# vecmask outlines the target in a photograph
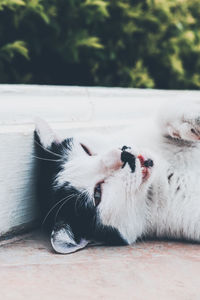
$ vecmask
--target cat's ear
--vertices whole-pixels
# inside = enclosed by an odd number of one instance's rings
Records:
[[[47,148],[51,147],[52,143],[60,144],[62,141],[62,140],[52,129],[47,122],[40,118],[35,118],[35,132],[36,138],[41,145],[45,148]]]
[[[51,244],[56,253],[67,254],[75,252],[81,249],[86,247],[89,242],[84,239],[80,239],[79,241],[76,241],[73,233],[71,227],[67,224],[66,224],[59,226],[55,226],[55,227],[51,234]]]

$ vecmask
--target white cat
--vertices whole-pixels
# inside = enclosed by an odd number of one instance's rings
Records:
[[[133,244],[138,238],[149,237],[170,238],[200,241],[200,111],[198,105],[179,104],[164,107],[159,114],[159,118],[152,124],[147,120],[128,130],[118,132],[115,136],[99,139],[96,135],[80,139],[74,138],[59,140],[46,123],[39,121],[37,125],[35,136],[36,146],[36,156],[43,158],[38,160],[38,193],[44,225],[51,234],[51,242],[55,251],[61,253],[70,253],[84,247],[91,241],[98,241],[108,244]]]

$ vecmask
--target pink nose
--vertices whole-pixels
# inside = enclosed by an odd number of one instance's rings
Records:
[[[144,166],[148,168],[151,167],[153,167],[153,160],[149,159],[144,161]]]
[[[138,160],[139,158],[142,167],[148,167],[146,168],[153,167],[154,164],[152,159],[147,159],[146,161],[142,155],[138,155]]]

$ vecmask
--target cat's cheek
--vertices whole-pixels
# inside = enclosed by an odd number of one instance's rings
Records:
[[[116,149],[109,152],[103,156],[102,157],[100,161],[101,168],[104,173],[109,173],[115,171],[116,171],[121,168],[123,164],[121,160],[121,151]]]

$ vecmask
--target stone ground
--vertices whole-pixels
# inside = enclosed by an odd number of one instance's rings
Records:
[[[200,300],[200,246],[196,244],[152,241],[139,243],[134,246],[120,247],[105,247],[101,246],[88,248],[74,254],[66,255],[59,255],[52,252],[47,242],[37,231],[28,235],[22,237],[10,243],[4,243],[0,248],[0,299],[4,300],[8,300],[56,299],[60,300],[65,299],[117,299],[132,299],[136,300],[151,299]]]

